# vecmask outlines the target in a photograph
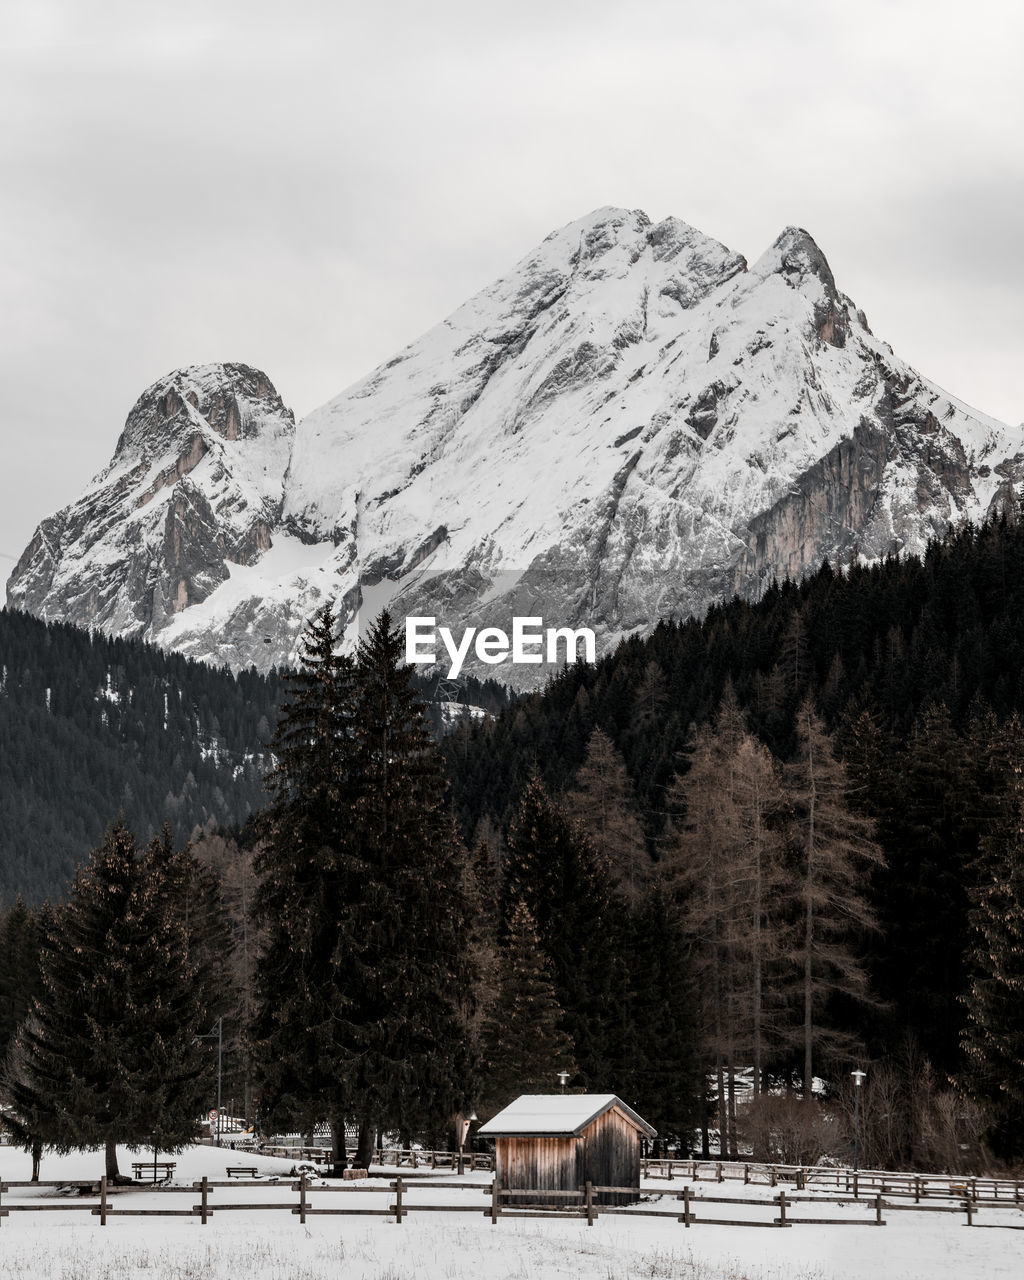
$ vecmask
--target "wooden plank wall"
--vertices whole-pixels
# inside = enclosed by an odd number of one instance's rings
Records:
[[[641,1138],[635,1126],[614,1108],[595,1120],[581,1135],[584,1145],[584,1180],[599,1186],[636,1187],[637,1195],[600,1193],[594,1197],[598,1204],[627,1204],[639,1199],[641,1160]]]
[[[570,1137],[497,1137],[496,1142],[495,1174],[500,1188],[538,1190],[537,1204],[547,1204],[562,1208],[566,1207],[565,1199],[551,1198],[545,1199],[541,1193],[545,1190],[575,1190],[583,1180],[583,1145],[581,1140]]]
[[[539,1193],[534,1203],[565,1207],[565,1200],[543,1197],[543,1190],[576,1190],[587,1181],[599,1186],[636,1187],[636,1196],[625,1193],[597,1193],[595,1202],[601,1204],[627,1204],[639,1199],[641,1156],[641,1138],[634,1125],[614,1109],[597,1118],[579,1137],[496,1137],[495,1174],[500,1189],[535,1190]]]

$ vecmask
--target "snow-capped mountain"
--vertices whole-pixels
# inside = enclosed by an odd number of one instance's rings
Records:
[[[798,576],[821,562],[921,550],[928,539],[967,517],[980,518],[1024,476],[1024,428],[1010,428],[956,401],[899,360],[837,286],[821,251],[805,231],[788,227],[754,265],[676,218],[654,224],[641,212],[604,208],[550,235],[536,251],[387,363],[294,426],[265,375],[237,364],[178,371],[146,391],[130,415],[113,460],[76,503],[42,523],[7,585],[12,607],[148,639],[207,660],[262,668],[292,660],[304,622],[325,597],[339,600],[352,638],[360,619],[388,602],[396,615],[432,615],[448,626],[508,626],[513,615],[594,628],[604,648],[664,617],[694,614],[734,591],[755,598],[772,576]],[[539,667],[482,668],[520,685],[542,677]]]

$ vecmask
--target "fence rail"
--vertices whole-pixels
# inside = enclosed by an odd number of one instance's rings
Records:
[[[415,1148],[378,1148],[374,1150],[372,1164],[383,1166],[419,1168],[467,1168],[473,1171],[490,1171],[493,1167],[493,1157],[487,1153],[441,1151]],[[333,1163],[331,1149],[317,1146],[261,1144],[252,1149],[260,1154],[310,1162],[319,1165]]]
[[[886,1211],[964,1213],[967,1226],[1020,1226],[1024,1224],[992,1223],[974,1224],[980,1208],[1013,1208],[1009,1200],[981,1202],[967,1195],[954,1204],[895,1203],[879,1193],[860,1202],[874,1216],[793,1216],[796,1205],[850,1205],[851,1196],[792,1195],[782,1188],[770,1198],[697,1195],[689,1184],[678,1192],[643,1189],[644,1202],[634,1205],[597,1205],[595,1195],[603,1193],[638,1195],[636,1188],[585,1183],[576,1190],[529,1191],[500,1188],[495,1178],[489,1186],[473,1188],[465,1183],[439,1183],[406,1179],[399,1175],[384,1186],[374,1187],[345,1183],[326,1186],[312,1185],[304,1172],[297,1181],[216,1181],[206,1177],[186,1185],[109,1188],[105,1176],[97,1183],[0,1183],[0,1222],[12,1212],[87,1212],[99,1218],[101,1226],[106,1226],[109,1218],[121,1216],[193,1216],[206,1225],[212,1217],[225,1212],[288,1212],[304,1224],[308,1216],[387,1216],[400,1225],[410,1213],[481,1213],[496,1224],[501,1217],[574,1217],[593,1225],[600,1216],[672,1217],[687,1228],[695,1225],[787,1228],[806,1224],[836,1226],[886,1226]],[[12,1187],[71,1186],[98,1196],[98,1200],[20,1203],[6,1198]],[[184,1194],[200,1200],[187,1207],[137,1207],[117,1202],[124,1194]],[[337,1193],[349,1196],[395,1193],[386,1207],[311,1204],[309,1197]],[[481,1192],[489,1201],[486,1208],[465,1199],[459,1204],[416,1203],[416,1197],[421,1191],[456,1190]],[[256,1188],[297,1193],[297,1198],[239,1202],[218,1198],[216,1192],[223,1189]],[[753,1207],[765,1210],[770,1217],[724,1217],[705,1214],[708,1206]],[[551,1200],[564,1200],[564,1207],[552,1207]],[[673,1207],[660,1207],[665,1200],[676,1202]],[[647,1207],[656,1200],[658,1208]]]
[[[663,1177],[670,1181],[679,1178],[693,1182],[706,1181],[722,1182],[740,1180],[747,1184],[765,1184],[775,1187],[784,1182],[793,1182],[799,1192],[810,1186],[832,1186],[855,1199],[879,1195],[912,1197],[916,1203],[928,1198],[961,1201],[968,1198],[977,1203],[1024,1204],[1024,1180],[949,1174],[926,1174],[879,1170],[853,1170],[844,1167],[789,1165],[758,1162],[739,1162],[691,1159],[680,1160],[644,1159],[642,1166],[645,1177]]]

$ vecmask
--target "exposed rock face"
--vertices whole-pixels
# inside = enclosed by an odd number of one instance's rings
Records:
[[[269,547],[283,500],[283,481],[294,433],[294,419],[265,375],[241,364],[217,364],[177,371],[145,391],[129,415],[112,460],[76,503],[41,524],[8,583],[8,603],[50,620],[65,620],[112,634],[155,638],[174,616],[210,596],[229,576],[229,564],[252,565]]]
[[[296,430],[265,376],[239,365],[176,373],[147,391],[129,417],[113,461],[77,503],[42,524],[8,585],[12,605],[118,632],[143,635],[202,658],[238,666],[291,662],[305,620],[325,597],[338,600],[353,640],[360,619],[388,603],[395,615],[428,614],[451,626],[510,626],[511,616],[541,616],[546,626],[591,626],[606,647],[664,617],[696,614],[734,590],[755,598],[772,576],[798,576],[822,563],[917,550],[958,520],[982,517],[1024,477],[1024,433],[968,409],[899,361],[836,284],[825,257],[806,231],[789,227],[754,265],[675,218],[654,224],[641,212],[605,208],[553,234],[519,265],[393,359],[301,422]],[[544,678],[544,667],[486,667],[469,668],[522,685]]]

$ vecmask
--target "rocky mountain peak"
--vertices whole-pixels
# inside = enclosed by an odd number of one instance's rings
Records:
[[[270,417],[285,419],[291,417],[267,375],[261,371],[240,363],[212,363],[175,370],[159,379],[144,391],[130,411],[114,452],[114,462],[127,453],[151,458],[170,442],[188,436],[196,430],[208,430],[228,441],[258,437],[260,424]]]
[[[440,626],[509,626],[512,616],[543,616],[546,625],[591,626],[603,649],[665,617],[698,614],[733,591],[755,598],[772,577],[797,577],[821,563],[919,549],[959,519],[981,517],[1024,473],[1023,434],[965,407],[898,360],[838,288],[823,253],[806,230],[789,226],[754,264],[680,219],[653,221],[640,210],[601,208],[553,233],[511,270],[389,361],[295,425],[266,375],[239,363],[177,370],[147,389],[130,414],[113,460],[78,501],[42,524],[7,586],[12,606],[122,634],[140,634],[200,658],[261,669],[293,660],[304,622],[327,597],[337,601],[351,643],[364,614],[388,605],[395,615],[437,616]],[[494,669],[477,665],[475,673],[536,685],[546,668]]]
[[[8,603],[48,619],[68,620],[116,634],[149,634],[177,613],[197,603],[230,577],[230,566],[255,562],[268,548],[283,502],[283,482],[295,433],[294,419],[265,373],[241,363],[215,363],[172,371],[145,390],[130,411],[110,463],[91,483],[78,501],[42,523],[15,569],[8,587]]]
[[[780,282],[806,300],[811,305],[813,334],[820,340],[837,347],[845,346],[853,305],[837,288],[832,271],[824,254],[811,235],[803,228],[788,226],[750,269],[753,281],[769,285]]]

